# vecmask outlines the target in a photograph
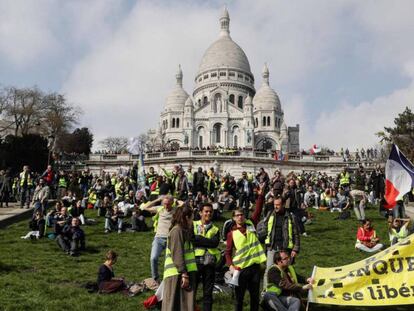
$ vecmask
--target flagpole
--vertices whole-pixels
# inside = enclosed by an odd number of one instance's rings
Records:
[[[312,289],[313,291],[312,287],[308,292],[308,298],[307,300],[306,311],[310,310],[309,309],[310,302],[312,295]],[[315,275],[316,271],[316,266],[314,266],[313,269],[311,277],[313,279]]]

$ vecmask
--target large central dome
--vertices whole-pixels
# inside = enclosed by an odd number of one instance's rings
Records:
[[[199,70],[199,74],[212,69],[221,68],[225,67],[232,69],[237,69],[251,74],[250,65],[246,55],[239,45],[238,45],[232,40],[230,36],[223,36],[213,43],[205,52],[200,65]]]
[[[220,18],[220,25],[221,27],[220,38],[210,45],[204,54],[199,69],[198,74],[214,69],[221,68],[236,69],[251,74],[250,65],[246,55],[240,46],[234,42],[230,36],[229,26],[230,18],[227,9],[224,10]]]

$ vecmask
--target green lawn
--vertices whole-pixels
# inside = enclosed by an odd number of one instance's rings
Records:
[[[117,276],[124,276],[129,281],[140,281],[150,276],[149,256],[153,232],[140,233],[104,234],[103,225],[103,218],[99,218],[97,225],[84,227],[87,235],[87,251],[79,257],[73,258],[66,255],[58,249],[55,241],[44,239],[39,241],[21,240],[20,236],[28,232],[27,221],[23,221],[0,231],[0,310],[143,310],[142,301],[152,293],[148,292],[132,298],[125,297],[120,294],[106,295],[90,294],[80,286],[89,281],[95,281],[98,267],[102,263],[105,252],[109,249],[114,249],[120,255],[115,270]],[[313,211],[316,220],[306,228],[310,236],[302,239],[301,253],[297,261],[297,269],[300,274],[310,275],[313,265],[329,267],[342,265],[354,262],[369,256],[354,250],[357,223],[355,218],[344,221],[333,220],[337,213]],[[378,235],[387,242],[385,222],[373,208],[366,212],[374,222]],[[224,296],[215,296],[214,310],[233,310],[231,298]],[[311,305],[309,310],[373,310],[373,308],[342,308],[334,306]],[[376,310],[413,310],[414,306],[404,307],[374,308]],[[96,218],[94,211],[87,211],[90,217]],[[248,310],[247,298],[246,300],[246,310]]]

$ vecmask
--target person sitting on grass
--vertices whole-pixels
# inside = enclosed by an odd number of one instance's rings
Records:
[[[55,225],[57,218],[61,211],[62,207],[63,206],[61,201],[57,201],[54,208],[49,211],[46,216],[46,225],[49,227],[51,227]]]
[[[80,227],[80,222],[78,218],[72,218],[71,225],[67,225],[63,228],[62,233],[57,236],[57,242],[60,248],[65,252],[71,256],[78,256],[80,250],[85,250],[85,236],[84,231]]]
[[[106,294],[112,293],[126,289],[126,285],[123,278],[115,278],[114,275],[113,266],[117,260],[117,254],[114,250],[109,250],[106,254],[105,258],[105,262],[99,267],[97,281],[98,286],[99,290],[99,293]]]
[[[391,245],[393,245],[399,242],[405,238],[409,235],[409,231],[408,227],[410,223],[410,218],[394,218],[393,220],[389,220],[388,223],[388,231]]]
[[[76,201],[75,205],[70,207],[69,210],[70,215],[75,218],[79,218],[82,225],[85,225],[84,208],[82,205],[82,200],[77,200],[79,201]]]
[[[299,311],[302,306],[301,298],[306,295],[307,291],[312,288],[313,279],[311,278],[306,279],[296,274],[294,266],[290,264],[291,258],[288,251],[282,250],[274,254],[274,263],[269,270],[267,274],[267,285],[262,304],[264,310],[273,311],[280,311],[284,310],[289,311]]]
[[[55,220],[56,220],[54,226],[54,232],[56,236],[60,234],[61,234],[63,228],[67,225],[71,223],[71,219],[72,219],[69,213],[68,212],[66,207],[62,207],[59,213],[56,213]]]
[[[29,223],[29,227],[32,231],[28,232],[26,235],[21,237],[23,239],[39,239],[43,237],[45,232],[45,220],[41,210],[37,210]]]
[[[320,206],[321,208],[326,210],[329,206],[331,199],[331,188],[326,188],[325,191],[322,192],[320,196]]]
[[[123,213],[118,207],[116,202],[112,208],[108,208],[105,217],[105,233],[108,233],[113,230],[118,230],[118,234],[122,232],[123,218]]]
[[[358,227],[357,238],[357,242],[356,240],[355,248],[362,251],[372,253],[370,252],[375,252],[380,250],[383,248],[383,244],[379,243],[379,238],[376,236],[376,232],[372,226],[372,222],[368,219],[364,219],[366,220],[362,221],[362,226]]]

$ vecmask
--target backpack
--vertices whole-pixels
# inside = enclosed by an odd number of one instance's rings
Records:
[[[233,227],[235,223],[233,219],[229,219],[224,222],[222,232],[223,241],[226,241],[228,232],[230,232],[232,227]]]

